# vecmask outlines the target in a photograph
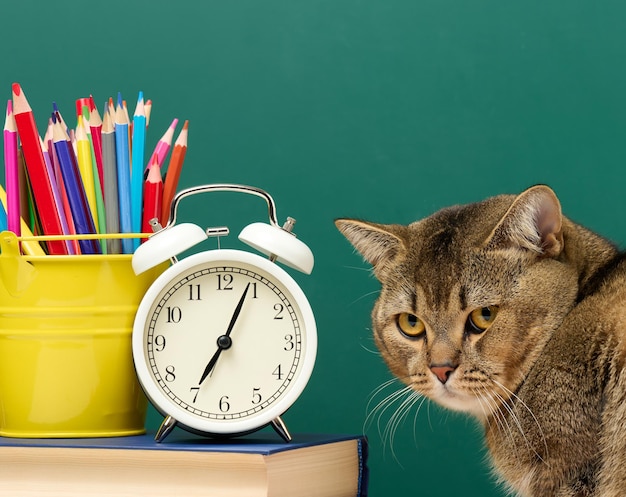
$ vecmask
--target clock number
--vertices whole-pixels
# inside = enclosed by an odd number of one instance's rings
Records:
[[[156,335],[154,339],[155,351],[160,352],[164,350],[166,344],[166,340],[164,336],[162,335]]]
[[[275,320],[282,320],[283,318],[282,314],[284,310],[284,308],[283,304],[279,303],[278,303],[274,305],[274,310],[276,311],[276,315],[274,317]]]
[[[190,284],[189,286],[188,284],[189,290],[189,296],[188,300],[192,301],[195,300],[201,300],[200,293],[200,284]]]
[[[252,298],[256,299],[257,297],[257,283],[255,282],[252,283],[253,294]]]
[[[286,351],[290,351],[294,349],[295,345],[293,339],[294,339],[293,335],[288,334],[284,336],[286,343],[284,347],[285,352]]]
[[[225,290],[233,290],[232,284],[233,282],[233,275],[229,274],[218,274],[218,284],[217,289],[218,291]]]
[[[167,323],[179,323],[182,317],[182,311],[179,306],[169,307],[170,306],[166,307],[167,315]]]
[[[282,380],[282,368],[280,363],[277,368],[273,371],[272,375],[274,375],[275,376],[277,380]]]
[[[262,399],[262,397],[260,393],[260,388],[253,388],[253,392],[252,401],[253,404],[257,404],[261,403]]]
[[[228,403],[229,397],[227,396],[223,396],[222,398],[221,396],[219,403],[219,407],[220,411],[224,412],[228,412],[230,409],[230,404]]]
[[[165,381],[169,382],[173,382],[176,378],[175,373],[175,367],[172,365],[170,365],[166,367]]]
[[[197,399],[200,388],[198,387],[192,387],[191,386],[190,391],[193,395],[193,398],[192,403],[195,403]]]

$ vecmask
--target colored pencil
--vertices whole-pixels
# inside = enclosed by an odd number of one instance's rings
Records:
[[[137,103],[133,118],[132,141],[131,178],[132,229],[132,231],[136,233],[140,232],[142,221],[143,189],[144,152],[145,148],[146,130],[146,119],[144,105],[143,92],[139,92]],[[133,240],[133,248],[136,249],[139,245],[139,239]]]
[[[44,234],[54,235],[63,234],[61,222],[59,215],[62,206],[56,204],[51,188],[51,179],[48,174],[40,144],[40,139],[32,110],[21,87],[17,82],[12,85],[14,113],[16,125],[21,142],[30,182],[37,205]],[[51,254],[68,254],[66,244],[61,241],[51,241],[47,243],[48,249]]]
[[[78,164],[89,207],[94,223],[97,232],[100,232],[97,211],[96,191],[93,167],[90,146],[86,132],[84,123],[83,116],[79,114],[75,131],[75,145]]]
[[[153,156],[149,165],[147,178],[144,185],[144,200],[142,224],[142,233],[149,233],[153,232],[150,221],[156,218],[158,221],[162,206],[163,185],[160,168],[157,157]]]
[[[115,134],[113,121],[110,113],[107,108],[104,112],[104,117],[102,129],[102,151],[104,175],[104,201],[106,213],[106,225],[108,233],[119,233],[120,228],[119,219],[119,202],[117,180],[118,176],[116,155]],[[109,239],[107,242],[107,253],[112,254],[119,254],[122,250],[121,241],[118,239]]]
[[[91,234],[96,233],[95,226],[88,203],[87,198],[80,175],[67,134],[64,129],[61,121],[57,120],[54,124],[53,129],[53,141],[71,209],[73,217],[75,228],[77,234]],[[79,243],[82,254],[95,254],[100,253],[100,248],[97,240],[80,240]]]
[[[21,241],[20,246],[21,252],[26,255],[44,256],[46,254],[40,244],[36,241]],[[29,237],[34,236],[25,222],[21,217],[20,219],[22,236]],[[0,186],[0,202],[6,209],[7,203],[7,195],[1,184]]]
[[[28,190],[29,190],[28,180],[22,148],[18,147],[18,180],[20,192],[19,194],[20,198],[20,216],[23,220],[28,221],[30,220],[30,207]],[[30,223],[29,226],[33,227]]]
[[[122,103],[121,95],[118,94],[118,101],[115,114],[115,124],[116,154],[118,178],[119,211],[120,219],[120,230],[123,234],[132,232],[131,210],[130,177],[130,167],[129,148],[128,131],[129,123],[123,108]],[[129,239],[122,240],[123,253],[132,253],[133,242]]]
[[[149,98],[145,103],[144,107],[146,118],[146,127],[149,127],[151,113],[152,107],[152,102]]]
[[[49,177],[51,178],[51,188],[56,204],[59,205],[59,215],[63,231],[63,234],[71,234],[71,232],[66,217],[66,211],[63,204],[63,197],[60,191],[59,186],[50,155],[44,142],[41,138],[40,143]],[[72,243],[71,240],[64,240],[69,255],[75,255],[76,252]]]
[[[164,227],[169,219],[171,204],[177,188],[187,149],[188,133],[188,127],[189,121],[186,120],[180,133],[176,140],[173,148],[165,178],[162,206],[162,211],[160,221]]]
[[[94,103],[93,99],[90,95],[89,125],[91,133],[93,149],[100,184],[104,194],[104,189],[105,185],[104,180],[104,171],[102,155],[102,138],[101,136],[103,123],[100,115]]]
[[[178,118],[175,118],[161,138],[159,140],[154,150],[150,160],[150,164],[152,161],[152,157],[156,155],[157,162],[164,165],[166,156],[170,149],[173,138],[174,133],[178,122]],[[146,170],[147,173],[147,167]]]
[[[44,141],[44,144],[47,149],[50,159],[59,191],[62,201],[63,210],[68,228],[68,233],[71,235],[75,235],[76,231],[72,214],[59,163],[53,141],[53,125],[54,121],[50,117],[48,127]],[[67,241],[71,244],[71,247],[70,253],[77,255],[81,253],[79,244],[77,240],[73,238]]]
[[[18,152],[17,130],[13,113],[12,101],[8,99],[4,131],[4,152],[5,174],[7,197],[7,226],[9,230],[14,232],[17,236],[21,236],[20,205],[20,196]]]
[[[4,205],[0,205],[0,232],[7,231],[8,229],[8,224],[7,213],[5,209]]]

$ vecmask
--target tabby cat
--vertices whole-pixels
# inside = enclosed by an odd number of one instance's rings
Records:
[[[482,422],[494,470],[512,494],[527,497],[626,497],[626,259],[613,244],[562,216],[559,200],[551,189],[540,184],[516,196],[503,195],[472,204],[447,208],[411,225],[385,225],[350,219],[337,219],[336,226],[371,266],[382,287],[372,313],[374,339],[391,372],[418,392],[447,408],[472,414]]]

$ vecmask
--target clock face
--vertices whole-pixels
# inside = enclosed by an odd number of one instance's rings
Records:
[[[175,264],[159,277],[147,293],[138,310],[133,333],[133,350],[137,372],[147,394],[158,409],[191,429],[217,434],[245,432],[263,426],[284,412],[303,390],[311,373],[316,353],[316,331],[312,311],[300,288],[286,272],[268,260],[250,253],[231,250],[215,250],[194,255]]]

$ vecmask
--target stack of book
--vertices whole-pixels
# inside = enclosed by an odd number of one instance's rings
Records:
[[[285,443],[272,433],[262,432],[244,437],[225,440],[208,439],[180,431],[173,433],[163,443],[155,443],[151,435],[113,438],[85,439],[32,439],[0,438],[0,495],[13,497],[32,496],[151,496],[287,497],[364,497],[368,494],[367,440],[360,436],[304,434],[296,435],[291,443]]]

